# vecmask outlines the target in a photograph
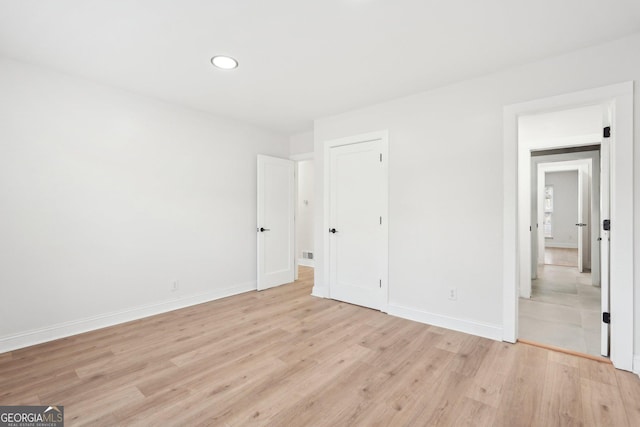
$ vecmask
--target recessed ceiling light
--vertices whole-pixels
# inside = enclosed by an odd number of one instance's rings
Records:
[[[211,58],[211,63],[218,68],[228,70],[238,67],[238,61],[231,57],[227,56],[215,56]]]

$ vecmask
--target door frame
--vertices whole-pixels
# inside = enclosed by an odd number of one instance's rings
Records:
[[[569,156],[573,153],[565,153],[548,156],[555,159],[534,163],[532,160],[532,167],[537,163],[537,173],[538,179],[537,186],[538,198],[537,202],[538,208],[537,212],[532,211],[532,221],[536,219],[538,224],[542,224],[543,220],[543,200],[544,194],[542,171],[549,165],[553,165],[557,163],[574,162],[578,162],[585,161],[591,177],[589,181],[591,201],[590,206],[590,224],[588,227],[590,235],[590,262],[592,281],[592,285],[596,286],[600,286],[600,253],[599,228],[601,214],[600,209],[600,192],[601,188],[600,169],[600,158],[601,148],[575,154],[581,158],[571,159]],[[532,251],[536,252],[537,258],[532,255],[532,279],[537,278],[536,269],[538,264],[544,264],[544,251],[540,250],[544,245],[544,228],[539,226],[537,242],[532,238]],[[587,156],[583,153],[592,153]],[[596,144],[589,144],[590,147]]]
[[[611,347],[610,358],[616,368],[632,371],[633,366],[634,325],[633,312],[634,261],[633,225],[633,81],[506,106],[503,110],[503,274],[503,341],[516,342],[518,334],[518,288],[523,277],[530,281],[531,258],[530,210],[526,199],[529,194],[528,181],[525,175],[529,170],[530,147],[523,147],[518,140],[518,117],[522,115],[575,108],[582,106],[600,104],[610,106],[611,116],[611,209],[610,216],[614,238],[611,242],[611,285],[610,289],[611,325]],[[556,144],[554,149],[564,145]]]
[[[383,130],[374,132],[356,135],[330,140],[324,142],[324,190],[323,243],[324,243],[322,268],[327,285],[327,297],[332,298],[330,274],[330,245],[329,234],[327,231],[330,227],[330,203],[331,173],[330,150],[335,147],[375,141],[380,141],[382,146],[381,148],[383,159],[383,188],[381,188],[383,205],[382,212],[383,220],[382,227],[383,241],[381,249],[382,251],[382,259],[386,261],[381,267],[383,301],[379,311],[388,312],[389,289],[388,270],[389,259],[388,250],[388,226],[389,222],[388,215],[388,207],[389,203],[388,198],[388,154],[389,150],[388,143],[388,130]],[[316,268],[321,267],[316,264]]]
[[[297,242],[299,210],[298,207],[299,179],[299,162],[303,161],[314,160],[314,152],[308,152],[306,153],[295,154],[289,156],[289,160],[294,161],[294,183],[295,187],[294,192],[294,208],[295,206],[294,218],[294,280],[298,280],[299,276],[299,265],[298,256],[299,250]],[[314,252],[315,254],[315,248],[313,248]],[[315,227],[311,230],[314,231]]]
[[[583,260],[585,249],[589,258],[589,266],[593,271],[593,261],[591,258],[592,251],[591,249],[593,242],[591,238],[592,233],[591,229],[593,225],[592,214],[591,210],[593,205],[592,198],[592,184],[593,178],[592,174],[593,162],[591,158],[586,158],[577,160],[567,160],[551,162],[537,163],[537,191],[538,197],[536,215],[536,221],[539,225],[543,223],[544,209],[542,205],[544,194],[544,185],[546,173],[555,172],[564,172],[573,171],[577,172],[578,186],[578,193],[587,184],[587,202],[583,200],[583,216],[585,215],[584,204],[586,203],[587,207],[586,214],[589,219],[587,228],[588,242],[582,241],[582,249],[578,243],[578,252],[583,254]],[[544,264],[544,248],[546,248],[546,244],[539,244],[545,242],[544,235],[544,227],[538,227],[536,237],[538,242],[537,249],[537,264]],[[578,208],[580,211],[580,195],[578,195]],[[536,274],[532,274],[532,278],[535,278]],[[579,229],[577,233],[584,232]],[[533,264],[531,268],[536,268]],[[580,220],[579,214],[577,220]]]

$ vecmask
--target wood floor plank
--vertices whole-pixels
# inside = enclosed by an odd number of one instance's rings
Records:
[[[548,361],[546,375],[546,379],[541,400],[541,421],[543,425],[579,426],[584,425],[581,391],[581,380],[578,368],[569,366],[552,361]]]
[[[581,378],[582,404],[584,408],[584,413],[585,425],[589,425],[606,427],[625,426],[629,425],[623,401],[617,386],[598,382],[589,379]]]
[[[450,425],[476,427],[489,427],[494,425],[497,409],[489,405],[484,404],[476,400],[464,397],[463,397],[452,411],[452,421]]]
[[[129,425],[148,425],[150,416],[154,415],[161,409],[169,408],[178,402],[182,402],[195,394],[192,391],[182,387],[176,386],[164,390],[151,396],[145,396],[144,400],[135,399],[124,404],[116,411],[113,412],[113,416],[118,422],[112,425],[124,424]],[[202,399],[202,395],[198,398]]]
[[[0,401],[10,405],[17,405],[26,397],[30,397],[34,395],[34,389],[42,392],[48,390],[57,389],[62,384],[76,383],[80,381],[75,372],[70,370],[56,375],[44,375],[39,377],[28,379],[23,383],[18,383],[12,382],[2,383],[2,387],[0,390]]]
[[[407,391],[408,386],[424,385],[418,380],[428,373],[435,372],[431,357],[424,357],[428,352],[441,352],[435,345],[443,338],[439,335],[432,333],[429,329],[425,328],[415,334],[412,330],[413,340],[393,346],[382,346],[381,354],[386,356],[372,359],[368,359],[374,368],[378,368],[379,373],[369,377],[367,381],[359,387],[358,393],[361,397],[361,403],[352,411],[344,410],[342,418],[337,418],[332,422],[345,425],[358,424],[365,425],[378,422],[390,423],[393,418],[406,408],[407,401],[398,400],[398,395]],[[449,352],[442,352],[447,354],[447,365],[450,363],[452,356]],[[418,395],[426,390],[417,391]],[[378,404],[385,401],[384,405]],[[389,406],[386,402],[392,402]]]
[[[461,347],[468,337],[468,335],[460,332],[454,331],[447,331],[444,335],[445,339],[444,339],[438,344],[438,348],[456,353],[458,353]]]
[[[618,370],[615,373],[622,399],[625,407],[629,425],[634,426],[640,426],[640,383],[638,375]]]
[[[270,369],[260,376],[244,381],[238,385],[221,391],[218,387],[206,394],[198,393],[208,397],[204,399],[187,401],[179,404],[180,411],[187,411],[177,422],[182,425],[200,422],[205,419],[213,425],[219,425],[230,424],[229,420],[240,417],[249,412],[253,418],[260,416],[258,408],[261,402],[270,398],[275,394],[280,396],[283,404],[291,398],[286,392],[286,387],[290,382],[292,378],[303,377],[307,373],[314,370],[317,366],[317,362],[310,360],[304,360],[292,365],[287,365]]]
[[[273,415],[267,420],[266,425],[274,427],[301,425],[305,426],[310,425],[336,425],[334,420],[344,416],[344,412],[353,410],[351,402],[354,396],[358,396],[360,384],[367,382],[373,371],[372,367],[362,362],[357,362],[346,373],[330,383],[326,384],[321,390],[307,393],[300,399]],[[334,418],[327,416],[322,420],[317,419],[317,413],[335,414]],[[355,410],[361,409],[360,404]]]
[[[235,416],[224,420],[231,425],[246,425],[255,422],[261,423],[266,422],[283,409],[282,392],[286,392],[289,397],[289,403],[285,403],[285,408],[297,400],[301,400],[305,396],[309,394],[317,394],[329,384],[336,381],[360,363],[360,359],[372,350],[370,350],[357,344],[336,353],[317,365],[317,369],[302,371],[288,381],[286,386],[281,388],[281,392],[271,392],[248,410],[241,411]]]
[[[485,338],[477,337],[473,337],[464,341],[458,350],[449,367],[452,371],[460,373],[463,375],[472,377],[475,376],[480,366],[484,360],[491,346],[491,342]]]
[[[78,364],[82,365],[104,359],[109,359],[114,354],[107,349],[94,349],[76,352],[71,352],[64,349],[60,354],[45,352],[39,357],[37,362],[32,361],[25,365],[23,359],[18,359],[10,370],[13,371],[12,375],[6,380],[5,385],[9,387],[19,386],[21,384],[29,384],[30,382],[38,379],[38,372],[44,368],[49,375],[53,376],[61,374],[69,370],[69,368]],[[50,358],[45,357],[48,354],[53,354]]]
[[[371,331],[372,327],[358,322],[347,322],[338,324],[334,327],[325,329],[326,333],[317,334],[298,341],[294,344],[287,346],[278,356],[281,360],[291,363],[301,359],[310,358],[319,361],[336,352],[336,349],[343,345],[347,345],[354,341],[354,337],[360,336]],[[332,335],[331,340],[327,339],[329,335]]]
[[[477,373],[474,377],[473,384],[467,392],[466,396],[480,402],[496,408],[499,406],[503,396],[504,385],[508,377],[516,358],[516,346],[510,344],[498,342],[492,342],[487,353],[482,361]]]
[[[423,352],[421,358],[401,377],[393,384],[388,385],[383,404],[378,404],[382,399],[369,399],[369,405],[363,407],[362,403],[353,411],[348,419],[353,420],[363,425],[379,423],[383,425],[404,425],[423,409],[426,396],[433,396],[434,389],[440,382],[448,370],[448,366],[454,356],[452,353],[432,346]]]
[[[230,337],[219,342],[214,342],[170,359],[172,363],[178,366],[183,366],[191,364],[198,364],[213,359],[231,359],[239,355],[245,354],[250,351],[255,346],[255,342],[278,340],[283,337],[289,335],[289,333],[280,329],[274,329],[267,326],[257,329],[252,329],[247,333],[238,337]],[[211,361],[215,364],[215,360]]]
[[[607,364],[583,358],[579,358],[579,365],[581,377],[599,383],[611,385],[617,385],[617,381],[614,369],[611,369],[611,366]]]
[[[59,383],[57,387],[44,389],[38,392],[39,397],[42,402],[61,402],[63,406],[79,404],[87,401],[91,402],[93,399],[88,398],[88,393],[99,396],[103,393],[111,393],[112,390],[127,386],[134,383],[140,379],[157,373],[166,369],[171,366],[170,362],[165,360],[151,363],[143,361],[139,361],[129,364],[123,364],[116,370],[106,373],[99,373],[95,375],[66,383]]]
[[[541,401],[545,383],[549,351],[544,349],[524,344],[517,345],[517,359],[508,375],[499,408],[501,408],[496,417],[496,426],[507,426],[522,425],[524,419],[527,425],[543,425],[540,416]]]
[[[142,401],[144,397],[137,388],[130,386],[123,386],[114,389],[102,391],[100,401],[84,400],[65,408],[65,423],[73,425],[85,425],[89,426],[100,425],[109,425],[103,419],[109,419],[112,413],[116,412],[124,405],[132,401]]]
[[[580,368],[580,363],[582,360],[582,358],[576,357],[573,355],[563,352],[553,351],[549,353],[549,361],[552,362],[558,363],[576,368]]]
[[[21,392],[5,391],[0,399],[3,405],[40,405],[40,400],[38,396],[34,394],[32,390],[26,390]]]
[[[4,353],[0,354],[0,365],[1,367],[3,363],[8,363],[14,360],[13,355],[11,352],[6,352],[8,353]]]
[[[464,395],[465,390],[469,388],[472,383],[472,378],[453,371],[447,370],[437,384],[434,395],[432,395],[427,399],[421,399],[422,410],[415,412],[410,422],[412,424],[437,425],[452,425],[458,416],[457,409],[461,401],[467,399]]]
[[[424,362],[424,356],[427,351],[440,351],[434,348],[427,350],[420,349],[416,350],[407,345],[405,353],[387,361],[381,366],[383,375],[376,376],[376,381],[365,383],[361,389],[361,393],[364,398],[357,411],[352,412],[350,419],[365,424],[389,418],[389,420],[408,408],[411,401],[407,398],[407,391],[411,390],[419,395],[425,391],[424,386],[427,381],[420,381],[429,374]],[[378,402],[386,402],[381,407]]]
[[[314,270],[302,267],[298,282],[259,292],[249,292],[0,355],[0,405],[35,404],[64,404],[67,425],[106,426],[204,425],[337,426],[442,425],[507,426],[597,425],[640,426],[640,378],[606,364],[523,344],[507,344],[394,317],[372,310],[333,300],[310,297]]]

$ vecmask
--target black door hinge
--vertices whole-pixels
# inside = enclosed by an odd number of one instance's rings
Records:
[[[610,324],[610,313],[606,312],[603,312],[602,315],[602,321],[607,324]]]
[[[603,128],[603,136],[604,138],[608,138],[610,137],[610,133],[611,129],[610,126],[608,126]]]
[[[608,231],[610,230],[610,221],[609,219],[605,219],[604,221],[603,219],[603,230]]]

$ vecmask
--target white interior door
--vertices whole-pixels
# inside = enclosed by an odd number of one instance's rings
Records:
[[[589,214],[590,210],[589,205],[589,176],[586,164],[578,166],[578,219],[576,225],[578,228],[577,232],[578,248],[578,270],[582,273],[589,267],[590,261],[590,257],[589,246],[590,242],[589,229]]]
[[[257,162],[257,289],[261,290],[276,286],[293,281],[295,265],[294,260],[294,197],[295,185],[294,162],[286,159],[258,155]]]
[[[537,164],[537,211],[536,220],[537,226],[536,230],[537,246],[537,262],[535,266],[537,271],[537,265],[541,265],[545,264],[545,253],[546,247],[545,234],[544,215],[545,209],[544,205],[545,195],[545,188],[546,172],[542,164]]]
[[[603,223],[610,218],[610,147],[608,139],[603,139],[601,146],[600,171],[600,204],[601,220],[599,225],[600,235],[600,255],[601,309],[602,313],[609,313],[610,293],[609,295],[610,275],[610,232],[604,229]],[[604,322],[601,317],[601,354],[604,356],[609,356],[609,324]]]
[[[386,167],[382,160],[386,142],[380,140],[369,141],[334,147],[330,149],[330,221],[328,233],[330,233],[330,296],[335,299],[376,309],[383,309],[386,302],[386,292],[387,246],[386,221],[387,197],[386,193],[387,183]]]

